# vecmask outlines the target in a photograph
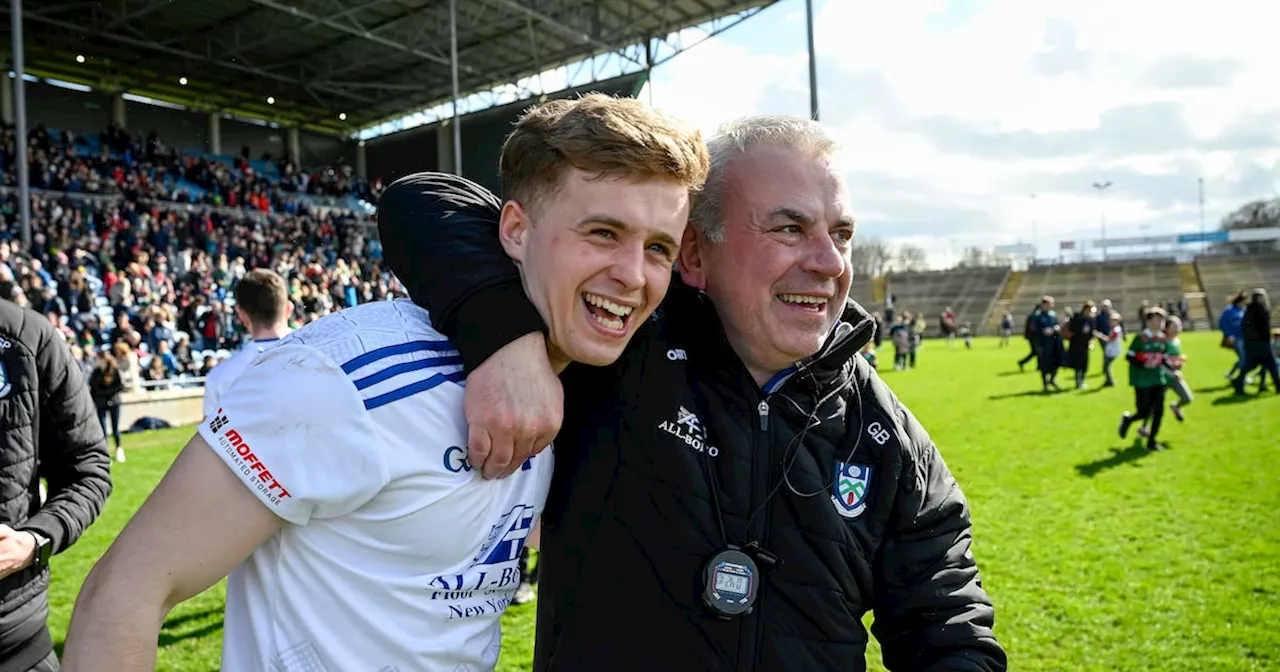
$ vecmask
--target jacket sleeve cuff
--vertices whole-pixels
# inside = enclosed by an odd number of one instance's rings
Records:
[[[66,536],[64,526],[57,516],[48,512],[42,511],[37,513],[15,529],[22,531],[33,531],[50,540],[52,554],[57,554],[64,550],[64,545]]]
[[[443,331],[457,349],[463,361],[464,371],[468,374],[499,350],[519,338],[534,332],[546,333],[545,323],[525,293],[521,283],[517,280],[488,287],[475,293],[459,304]]]

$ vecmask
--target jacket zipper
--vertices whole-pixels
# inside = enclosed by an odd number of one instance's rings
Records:
[[[759,429],[755,436],[753,450],[752,495],[750,499],[751,512],[760,506],[769,507],[763,501],[767,496],[771,458],[769,443],[769,417],[771,408],[767,396],[760,400],[757,406]],[[743,638],[743,645],[740,650],[738,670],[749,671],[759,668],[760,646],[764,620],[761,611],[765,589],[765,583],[762,579],[757,595],[756,602],[750,616],[753,621],[753,633]],[[747,542],[755,541],[762,547],[767,547],[766,540],[769,512],[763,509],[761,521],[755,523],[747,529]],[[759,536],[753,534],[754,530],[759,530]],[[758,570],[760,564],[757,559]]]

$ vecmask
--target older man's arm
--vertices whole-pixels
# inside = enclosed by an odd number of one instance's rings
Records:
[[[1007,656],[993,634],[994,608],[982,585],[976,561],[970,549],[972,541],[969,513],[965,498],[936,448],[917,421],[904,409],[909,444],[889,529],[875,568],[874,622],[871,630],[881,645],[885,665],[889,670],[921,672],[995,672],[1007,669]]]

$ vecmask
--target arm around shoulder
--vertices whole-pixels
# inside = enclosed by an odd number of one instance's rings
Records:
[[[984,588],[972,549],[971,525],[967,501],[936,447],[912,415],[902,408],[908,444],[904,448],[904,459],[890,524],[875,570],[874,622],[871,630],[881,644],[885,666],[891,670],[994,672],[1006,670],[1008,658],[993,634],[994,607]]]

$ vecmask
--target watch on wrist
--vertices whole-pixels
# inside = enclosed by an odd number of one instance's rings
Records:
[[[32,535],[36,542],[36,546],[34,550],[33,557],[32,566],[38,569],[42,569],[48,566],[49,561],[52,549],[51,540],[46,537],[36,530],[28,529],[23,531],[25,531]]]

